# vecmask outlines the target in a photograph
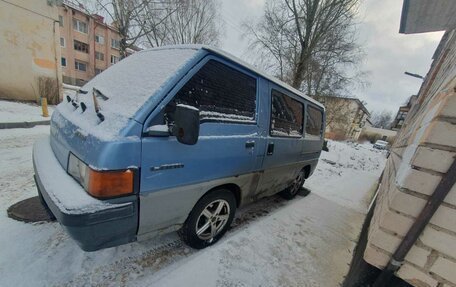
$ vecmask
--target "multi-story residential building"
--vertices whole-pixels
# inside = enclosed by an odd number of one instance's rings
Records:
[[[399,109],[393,122],[391,125],[391,129],[396,131],[400,129],[402,126],[405,120],[408,113],[414,102],[417,98],[417,95],[414,95],[410,97],[406,105],[399,107]]]
[[[84,7],[80,5],[76,5],[69,1],[63,1],[63,5],[59,7],[59,21],[61,56],[60,63],[62,68],[63,80],[64,83],[80,86],[110,66],[118,62],[120,58],[120,36],[118,30],[113,26],[106,24],[102,16],[87,13]]]
[[[320,102],[324,104],[326,108],[326,132],[325,134],[326,138],[341,140],[345,139],[358,140],[362,130],[370,116],[370,114],[364,104],[358,98],[328,96],[322,96],[317,98]]]
[[[54,103],[59,101],[60,85],[62,78],[61,70],[58,64],[60,57],[60,50],[58,46],[58,9],[55,1],[37,0],[32,1],[20,0],[0,1],[0,44],[1,48],[0,63],[0,99],[31,101],[39,101],[40,97],[46,97],[48,101]]]

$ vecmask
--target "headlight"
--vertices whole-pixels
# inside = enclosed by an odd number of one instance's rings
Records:
[[[70,153],[68,165],[68,173],[83,186],[86,191],[93,196],[99,198],[106,198],[132,194],[133,192],[133,184],[134,174],[132,170],[109,171],[93,169],[79,159],[71,153]]]

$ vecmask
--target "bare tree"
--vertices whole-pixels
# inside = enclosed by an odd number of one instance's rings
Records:
[[[262,65],[271,70],[274,74],[294,87],[305,91],[311,96],[322,94],[334,94],[338,91],[345,89],[348,84],[357,80],[359,75],[353,76],[347,76],[347,65],[356,66],[360,59],[360,48],[356,43],[356,34],[354,18],[360,0],[284,0],[276,1],[270,0],[266,3],[264,17],[256,24],[249,23],[245,24],[246,33],[251,38],[251,47],[258,52],[263,59]]]
[[[101,10],[111,18],[114,26],[118,29],[121,37],[120,44],[120,53],[122,58],[126,56],[127,49],[138,43],[142,44],[149,47],[154,47],[171,44],[191,44],[197,43],[217,45],[219,40],[221,27],[217,20],[219,16],[218,11],[218,4],[217,0],[97,0],[97,9]]]
[[[390,126],[392,122],[393,118],[393,114],[390,112],[386,110],[384,110],[381,112],[376,111],[371,113],[371,121],[373,126],[377,128],[383,128],[388,129]]]
[[[145,36],[153,32],[157,25],[164,23],[162,22],[177,10],[175,8],[169,10],[168,8],[171,4],[171,2],[164,0],[96,0],[97,2],[98,10],[101,10],[107,14],[112,20],[114,25],[118,30],[121,37],[119,50],[122,58],[127,57],[127,49],[133,46]],[[154,18],[156,25],[150,25],[151,22],[145,21],[150,18]],[[164,13],[161,11],[167,11]]]
[[[150,47],[173,44],[203,44],[218,45],[222,26],[218,20],[220,16],[218,12],[218,2],[215,0],[170,0],[158,10],[155,3],[147,5],[144,15],[143,22],[146,30],[151,31],[144,36],[146,45]]]

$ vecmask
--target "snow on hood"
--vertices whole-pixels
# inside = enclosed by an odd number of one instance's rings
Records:
[[[178,49],[154,49],[138,52],[124,59],[97,76],[81,88],[86,94],[79,93],[77,97],[79,102],[83,102],[87,106],[87,110],[83,114],[80,106],[77,110],[65,99],[58,105],[57,109],[61,115],[90,134],[102,140],[111,140],[117,137],[120,131],[149,98],[159,93],[168,80],[196,55],[197,50],[190,48],[180,48]],[[93,87],[97,89],[109,99],[97,98],[101,111],[105,118],[104,122],[100,122],[95,112],[92,96]],[[60,120],[56,116],[54,120]]]

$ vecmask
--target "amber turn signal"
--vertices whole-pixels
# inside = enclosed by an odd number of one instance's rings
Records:
[[[99,171],[91,169],[89,171],[88,184],[87,189],[88,193],[95,197],[101,198],[114,197],[131,194],[133,193],[133,183],[134,175],[133,171],[129,170],[119,171]]]

